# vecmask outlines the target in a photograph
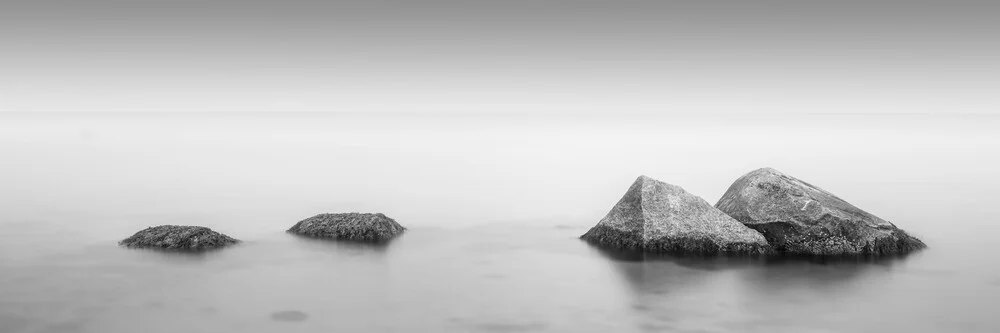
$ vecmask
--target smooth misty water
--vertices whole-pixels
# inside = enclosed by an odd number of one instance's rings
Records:
[[[194,116],[124,117],[0,116],[0,332],[648,332],[875,332],[999,332],[1000,269],[995,244],[1000,135],[997,117],[839,116],[740,118],[502,118],[214,117]],[[713,203],[739,174],[767,165],[825,188],[923,239],[932,248],[906,258],[871,262],[714,259],[639,256],[595,249],[576,238],[601,218],[640,173],[679,185]],[[385,246],[301,239],[282,230],[315,212],[382,211],[410,228],[402,237]],[[165,223],[205,225],[247,241],[238,247],[197,255],[121,249],[115,242],[144,227]]]

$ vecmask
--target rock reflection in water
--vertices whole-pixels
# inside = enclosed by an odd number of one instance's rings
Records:
[[[709,257],[643,253],[634,251],[611,250],[591,245],[592,250],[604,257],[621,277],[632,298],[633,317],[637,329],[643,331],[733,331],[768,332],[815,328],[818,323],[846,326],[853,324],[843,320],[853,309],[844,309],[844,305],[856,300],[859,304],[868,298],[865,294],[868,289],[873,288],[904,258],[895,257],[878,259],[846,259],[787,257],[753,258],[743,257]],[[865,327],[854,323],[860,330]]]

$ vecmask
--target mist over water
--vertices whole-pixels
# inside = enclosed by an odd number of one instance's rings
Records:
[[[297,115],[136,116],[108,115],[1,116],[0,127],[0,331],[7,332],[362,332],[634,332],[657,331],[724,332],[941,331],[996,332],[993,301],[1000,295],[1000,271],[990,235],[998,231],[993,213],[1000,163],[1000,119],[989,116],[855,116],[489,117],[449,117]],[[919,237],[931,247],[910,257],[869,262],[676,258],[617,253],[593,248],[576,238],[604,216],[640,173],[675,184],[714,203],[738,176],[767,165],[823,188]],[[383,212],[410,229],[399,239],[382,246],[303,239],[282,232],[296,222],[319,212]],[[198,255],[122,249],[115,242],[143,228],[161,224],[201,224],[245,241],[243,245]]]
[[[754,1],[428,0],[5,0],[0,3],[0,333],[239,332],[999,332],[994,301],[1000,294],[995,215],[1000,165],[1000,65],[1000,2],[979,0]],[[760,167],[772,167],[823,188],[921,238],[931,248],[906,258],[866,262],[681,258],[621,253],[593,248],[577,238],[606,214],[640,174],[678,185],[714,204],[737,177]],[[403,236],[384,246],[302,239],[283,232],[296,222],[320,212],[382,212],[409,228]],[[245,241],[243,245],[198,255],[122,249],[115,243],[141,229],[162,224],[204,225]]]

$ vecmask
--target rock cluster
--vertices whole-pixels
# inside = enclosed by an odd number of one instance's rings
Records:
[[[638,177],[618,202],[600,222],[580,237],[601,247],[681,254],[713,255],[722,254],[749,255],[784,254],[818,256],[861,256],[872,257],[905,254],[927,247],[924,243],[885,220],[871,214],[820,188],[770,168],[761,168],[738,178],[714,206],[680,187],[644,176]],[[380,213],[340,213],[315,215],[297,223],[286,232],[317,238],[371,242],[385,242],[403,233],[406,229],[394,220]],[[194,226],[163,225],[144,229],[118,243],[124,247],[198,251],[224,247],[241,241],[204,227]]]

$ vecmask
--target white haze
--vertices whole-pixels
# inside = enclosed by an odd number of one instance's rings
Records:
[[[881,215],[908,214],[915,203],[892,199],[900,192],[925,191],[930,197],[944,181],[970,186],[970,196],[985,194],[993,179],[998,161],[995,117],[884,116],[662,117],[633,118],[625,117],[406,117],[154,116],[30,117],[3,117],[0,146],[6,161],[0,165],[0,182],[4,183],[2,207],[8,218],[29,219],[38,212],[122,216],[130,214],[166,214],[224,221],[234,214],[259,213],[261,218],[239,223],[279,223],[319,211],[381,211],[418,225],[464,225],[496,221],[564,218],[597,220],[637,175],[644,174],[680,185],[713,203],[736,177],[755,168],[771,166],[819,185]]]

